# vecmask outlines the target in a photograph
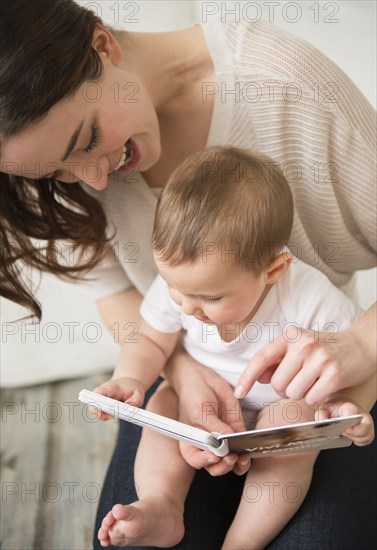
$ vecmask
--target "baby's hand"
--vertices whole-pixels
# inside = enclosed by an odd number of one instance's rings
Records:
[[[225,457],[220,457],[209,451],[201,450],[187,443],[180,442],[180,452],[185,461],[192,467],[196,469],[200,469],[205,468],[211,476],[220,476],[232,471],[238,475],[243,475],[250,469],[250,458],[248,454],[239,455],[232,453],[227,454]]]
[[[374,425],[373,420],[370,414],[363,410],[355,404],[350,402],[334,402],[330,403],[326,403],[316,414],[316,420],[322,420],[328,418],[334,418],[362,413],[363,417],[360,423],[346,430],[342,435],[352,441],[355,445],[360,446],[369,445],[374,439]]]
[[[143,385],[139,380],[129,377],[121,377],[119,378],[111,379],[105,382],[93,390],[95,392],[101,395],[112,398],[137,407],[141,406],[143,402],[145,393],[145,389]],[[104,412],[92,406],[88,409],[99,418],[102,420],[108,420],[113,416]]]

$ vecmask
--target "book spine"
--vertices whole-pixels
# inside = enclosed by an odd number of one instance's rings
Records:
[[[228,445],[226,440],[219,442],[217,438],[218,434],[212,434],[200,429],[166,417],[145,410],[95,393],[87,390],[82,390],[79,395],[79,400],[88,405],[126,421],[152,430],[175,439],[186,442],[203,450],[209,450],[218,456],[225,456],[229,451]]]

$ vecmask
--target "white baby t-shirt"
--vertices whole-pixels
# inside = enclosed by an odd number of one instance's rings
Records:
[[[295,258],[286,273],[273,285],[253,318],[239,336],[228,342],[222,340],[215,325],[203,323],[193,316],[186,315],[180,307],[170,297],[167,283],[158,275],[143,300],[140,311],[143,318],[155,329],[165,333],[172,333],[185,329],[184,346],[189,355],[202,364],[213,369],[234,387],[239,377],[255,353],[266,344],[281,335],[292,341],[299,338],[303,328],[329,332],[328,342],[336,339],[336,333],[348,327],[363,312],[345,294],[334,286],[325,275]],[[256,382],[250,392],[242,401],[242,407],[262,408],[267,404],[281,399],[270,384],[263,384]],[[293,329],[292,333],[287,334],[289,329]]]

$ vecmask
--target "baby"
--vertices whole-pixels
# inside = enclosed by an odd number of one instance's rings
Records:
[[[256,351],[291,327],[307,328],[344,330],[362,312],[320,272],[293,257],[287,250],[293,222],[293,200],[289,186],[280,169],[266,156],[234,148],[215,147],[192,155],[173,173],[162,193],[157,207],[153,235],[153,252],[159,274],[144,299],[140,311],[143,319],[135,342],[124,342],[113,377],[94,391],[141,407],[146,391],[160,375],[183,330],[185,350],[198,362],[213,369],[235,387],[239,377]],[[104,519],[98,535],[102,545],[171,547],[179,543],[184,534],[183,516],[185,499],[195,472],[184,459],[177,441],[144,429],[135,463],[135,479],[139,500],[131,505],[116,504]],[[246,476],[244,496],[222,546],[224,550],[263,548],[274,538],[299,508],[309,488],[313,467],[318,451],[256,458]],[[294,423],[288,408],[294,406],[296,423],[314,420],[314,410],[303,401],[293,402],[278,395],[270,385],[257,382],[240,404],[247,421],[253,422],[258,412],[256,427],[261,428]],[[358,445],[370,443],[373,438],[373,424],[369,415],[349,400],[356,398],[363,408],[368,408],[368,388],[347,389],[347,397],[336,396],[338,411],[332,415],[363,413],[363,422],[345,433]],[[172,418],[178,418],[179,402],[167,382],[163,382],[148,403],[147,409]],[[288,499],[281,489],[291,482],[298,489],[294,498]],[[229,456],[222,459],[204,450],[208,455],[208,464],[235,459]],[[260,499],[248,498],[249,487],[260,487]],[[278,488],[271,499],[271,486]]]

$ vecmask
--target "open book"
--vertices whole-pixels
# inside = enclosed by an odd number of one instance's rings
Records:
[[[355,415],[291,425],[226,434],[211,433],[186,424],[98,394],[87,390],[82,390],[79,395],[79,400],[84,403],[121,419],[143,427],[148,428],[178,440],[183,441],[204,450],[209,450],[219,456],[224,456],[230,452],[243,453],[248,453],[253,457],[260,457],[273,454],[281,454],[289,452],[302,452],[314,449],[319,450],[352,445],[351,441],[341,435],[346,429],[359,423],[363,415]]]

